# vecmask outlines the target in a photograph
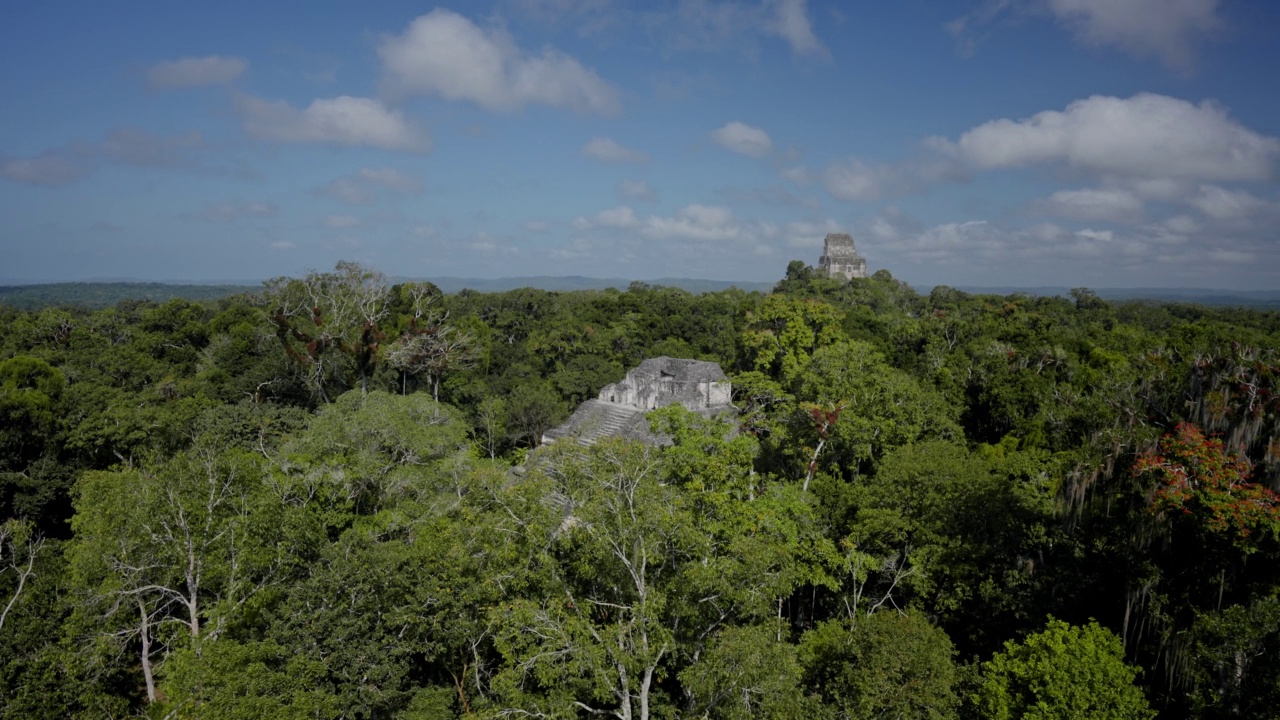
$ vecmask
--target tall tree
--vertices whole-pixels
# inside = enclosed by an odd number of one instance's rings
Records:
[[[332,272],[312,272],[300,279],[281,277],[266,281],[260,301],[283,349],[290,358],[305,369],[309,386],[327,404],[334,385],[343,386],[346,372],[345,363],[354,370],[360,388],[365,391],[377,361],[379,344],[384,336],[378,325],[388,314],[389,291],[384,275],[349,261],[339,261]]]

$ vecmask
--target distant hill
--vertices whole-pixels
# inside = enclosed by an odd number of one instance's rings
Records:
[[[1185,288],[1089,288],[1101,298],[1110,301],[1131,301],[1146,300],[1170,303],[1182,303],[1218,306],[1247,307],[1260,310],[1280,310],[1280,291],[1242,291],[1219,289]],[[1062,287],[1008,287],[956,287],[961,291],[973,294],[1009,295],[1019,293],[1041,296],[1068,296],[1072,288]]]
[[[258,291],[262,285],[249,280],[223,284],[186,284],[127,281],[0,285],[0,304],[22,309],[36,309],[49,306],[68,305],[96,309],[112,306],[124,300],[146,300],[158,302],[181,298],[200,301],[218,299],[241,293]],[[482,293],[498,293],[526,287],[550,291],[602,290],[609,288],[625,290],[636,281],[652,286],[676,287],[693,293],[715,292],[735,287],[748,292],[769,292],[775,284],[770,282],[742,282],[684,278],[665,278],[641,281],[618,278],[529,276],[492,279],[441,277],[427,279],[451,295],[467,288]],[[1187,288],[1093,288],[1098,297],[1111,301],[1149,301],[1245,307],[1261,310],[1280,310],[1280,291],[1245,291]],[[956,289],[973,294],[1011,295],[1019,293],[1041,296],[1068,296],[1071,289],[1066,287],[987,287],[961,286]],[[918,292],[928,294],[931,288],[917,287]],[[410,278],[393,278],[392,282],[406,282]]]
[[[9,285],[0,285],[0,304],[27,310],[51,306],[67,305],[95,309],[110,307],[124,300],[144,300],[164,302],[177,297],[199,301],[218,299],[245,292],[257,292],[262,286],[246,281],[242,284],[175,284],[152,282],[116,282],[112,281]],[[551,291],[597,290],[611,288],[625,290],[635,281],[617,278],[600,279],[577,276],[563,277],[536,276],[493,279],[480,279],[445,277],[427,279],[449,294],[469,289],[484,293],[493,293],[528,287]],[[774,283],[757,283],[675,278],[644,281],[647,285],[675,287],[695,293],[712,292],[734,287],[747,291],[769,291]],[[404,282],[410,278],[393,278],[393,282]]]
[[[214,285],[131,282],[77,282],[73,283],[60,283],[0,286],[0,304],[27,310],[51,306],[67,305],[95,309],[110,307],[124,300],[145,300],[163,302],[176,298],[181,298],[198,301],[218,299],[245,292],[257,291],[260,285]]]
[[[446,293],[455,293],[466,288],[484,293],[503,292],[520,288],[532,288],[551,291],[598,290],[610,288],[625,290],[634,282],[641,282],[647,285],[679,288],[694,293],[713,292],[735,287],[749,292],[756,291],[768,292],[774,287],[774,282],[749,282],[680,278],[664,278],[640,281],[618,278],[594,278],[579,276],[556,277],[550,276],[530,276],[493,279],[459,278],[453,277],[427,278]]]

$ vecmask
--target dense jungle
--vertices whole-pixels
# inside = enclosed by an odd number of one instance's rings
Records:
[[[769,294],[727,290],[700,294],[637,283],[625,290],[445,294],[429,283],[394,283],[358,263],[267,282],[256,292],[214,300],[125,301],[100,310],[0,308],[0,718],[14,718],[712,718],[1268,718],[1280,703],[1280,313],[1168,303],[1104,301],[1084,288],[1063,297],[974,295],[940,286],[923,296],[882,270],[868,279],[832,281],[797,260]],[[646,357],[666,356],[717,361],[732,380],[736,418],[709,419],[672,406],[649,415],[664,447],[619,440],[541,445],[542,434]]]

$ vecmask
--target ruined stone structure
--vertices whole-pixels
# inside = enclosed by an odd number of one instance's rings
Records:
[[[583,445],[591,445],[601,438],[611,436],[631,438],[662,445],[666,440],[651,433],[644,415],[647,411],[678,403],[691,411],[709,415],[731,411],[731,384],[717,363],[712,362],[664,357],[646,359],[618,382],[604,387],[597,398],[583,403],[564,424],[544,434],[542,442],[547,443],[570,436]]]
[[[858,255],[852,235],[845,233],[829,233],[824,240],[824,249],[819,262],[820,271],[828,277],[850,279],[867,277],[867,265],[866,260]]]

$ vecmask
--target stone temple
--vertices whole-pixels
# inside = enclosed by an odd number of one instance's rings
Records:
[[[629,371],[621,381],[603,387],[597,398],[584,402],[563,425],[544,434],[542,443],[549,443],[561,438],[573,438],[580,444],[590,446],[603,437],[625,437],[655,444],[665,444],[667,439],[656,436],[650,431],[645,415],[647,411],[675,404],[683,405],[688,410],[706,415],[715,415],[733,410],[731,403],[731,384],[717,363],[713,362],[665,357],[645,359],[640,365]]]
[[[819,261],[819,266],[822,273],[828,277],[850,279],[867,277],[867,265],[866,260],[858,255],[852,236],[846,233],[831,233],[826,235],[824,242],[824,249]]]

